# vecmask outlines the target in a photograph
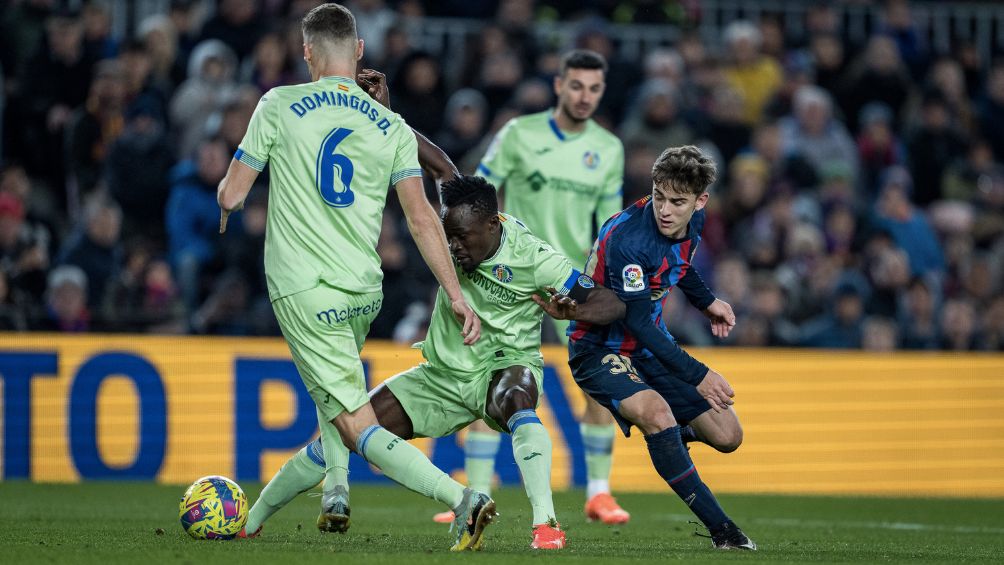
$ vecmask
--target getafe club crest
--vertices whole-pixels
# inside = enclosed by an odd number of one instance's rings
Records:
[[[586,151],[583,156],[583,163],[586,168],[592,170],[596,169],[600,163],[600,158],[599,154],[593,151]]]
[[[492,273],[497,280],[503,283],[510,283],[513,278],[513,274],[511,269],[507,266],[503,264],[496,264],[492,269]]]
[[[623,284],[623,289],[626,291],[631,292],[643,290],[645,286],[644,279],[644,274],[642,268],[636,264],[629,264],[623,268],[622,272]]]

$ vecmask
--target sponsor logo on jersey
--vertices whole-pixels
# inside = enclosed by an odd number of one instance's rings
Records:
[[[589,276],[585,275],[580,275],[577,280],[578,285],[582,288],[587,289],[594,288],[595,285],[593,280]]]
[[[583,163],[586,168],[592,170],[596,169],[600,163],[600,158],[599,154],[593,151],[586,151],[583,156]]]
[[[535,192],[540,191],[547,182],[547,179],[538,171],[534,171],[526,180],[530,185],[531,190]]]
[[[543,155],[551,151],[553,149],[550,147],[545,147],[535,150],[535,154],[538,155]]]
[[[642,268],[636,264],[629,264],[623,268],[622,272],[623,284],[623,289],[628,292],[633,292],[643,290],[645,285],[644,280],[644,274]]]
[[[475,285],[485,291],[485,298],[493,303],[502,304],[511,304],[515,302],[517,298],[516,292],[504,286],[500,285],[498,281],[489,278],[478,271],[471,273],[463,273],[464,276]]]
[[[503,264],[497,264],[493,267],[492,272],[495,278],[499,281],[503,283],[510,283],[513,278],[513,274],[511,268]]]

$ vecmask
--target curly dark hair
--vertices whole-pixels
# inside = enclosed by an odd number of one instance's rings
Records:
[[[658,186],[663,186],[667,185],[673,190],[680,193],[702,195],[717,178],[717,168],[715,162],[698,148],[691,145],[676,147],[671,147],[665,150],[656,160],[652,170],[653,183]]]
[[[482,177],[474,176],[460,175],[441,184],[441,201],[443,206],[449,208],[465,205],[469,205],[479,218],[486,219],[498,214],[498,201],[495,187]]]

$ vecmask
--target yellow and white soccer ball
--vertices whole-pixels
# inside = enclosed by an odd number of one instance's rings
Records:
[[[243,528],[248,518],[248,507],[246,495],[236,483],[225,477],[219,476],[208,476],[199,479],[186,490],[180,502],[179,515],[182,526],[188,534],[197,539],[213,539],[226,540],[233,539]]]

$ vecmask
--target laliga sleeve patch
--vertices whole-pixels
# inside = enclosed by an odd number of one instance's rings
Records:
[[[645,286],[643,269],[638,264],[629,264],[623,268],[622,272],[623,286],[624,291],[629,292],[635,292],[644,290]]]

